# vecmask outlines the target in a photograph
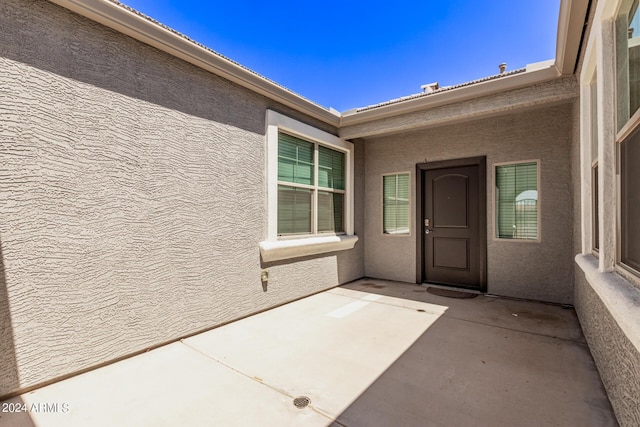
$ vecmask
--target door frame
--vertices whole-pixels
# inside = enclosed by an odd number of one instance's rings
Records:
[[[424,217],[423,182],[426,171],[437,169],[442,169],[469,166],[478,166],[478,190],[479,200],[478,204],[479,216],[479,234],[480,246],[479,257],[480,291],[486,294],[487,288],[487,189],[486,164],[486,156],[480,156],[476,157],[466,158],[420,163],[416,164],[416,198],[415,209],[416,243],[416,283],[420,284],[424,283],[425,276],[424,247],[425,236],[423,223]]]

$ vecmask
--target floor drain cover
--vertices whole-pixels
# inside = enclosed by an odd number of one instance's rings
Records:
[[[460,299],[473,298],[477,297],[477,294],[465,292],[455,291],[451,290],[432,287],[427,288],[427,292],[439,296],[451,298],[458,298]]]
[[[309,398],[305,396],[300,396],[302,397],[296,397],[293,402],[296,407],[300,409],[307,407],[310,403],[311,402],[310,398]]]

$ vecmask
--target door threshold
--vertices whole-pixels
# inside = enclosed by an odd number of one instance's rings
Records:
[[[452,290],[462,292],[472,293],[473,294],[484,295],[484,293],[476,289],[474,289],[466,288],[462,286],[446,285],[436,284],[425,282],[419,285],[425,288],[431,287],[443,289],[448,290]]]

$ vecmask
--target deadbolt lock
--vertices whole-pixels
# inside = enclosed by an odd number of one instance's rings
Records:
[[[430,225],[430,221],[427,217],[424,221],[424,223],[425,227],[429,227]]]

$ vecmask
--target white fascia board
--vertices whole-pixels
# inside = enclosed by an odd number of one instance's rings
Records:
[[[555,79],[562,76],[554,63],[548,62],[536,64],[532,64],[533,68],[530,72],[528,65],[525,72],[457,88],[429,95],[374,108],[369,110],[346,112],[342,114],[341,126],[352,125],[409,113],[448,104],[459,102],[527,86]]]
[[[214,52],[209,50],[166,28],[117,4],[107,0],[48,0],[58,5],[172,55],[251,90],[324,122],[335,126],[339,125],[339,114],[334,110],[327,109],[285,88]]]
[[[562,0],[560,4],[560,9],[558,23],[558,28],[556,42],[556,66],[562,75],[570,75],[574,73],[576,63],[580,49],[587,11],[589,6],[589,0]]]

